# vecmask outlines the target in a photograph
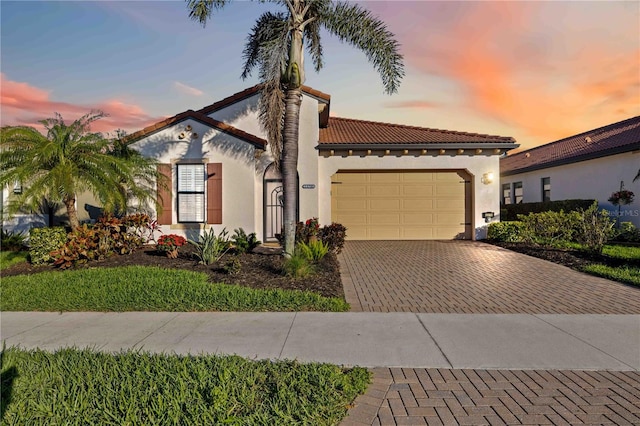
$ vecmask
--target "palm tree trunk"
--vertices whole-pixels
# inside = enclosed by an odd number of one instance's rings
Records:
[[[63,201],[67,210],[68,215],[71,228],[74,229],[80,226],[78,218],[75,204],[76,200],[75,196],[66,196]]]
[[[285,104],[285,115],[283,133],[283,145],[281,166],[282,170],[284,197],[284,232],[285,242],[284,253],[286,257],[290,257],[294,253],[297,216],[298,192],[297,166],[298,160],[298,149],[299,117],[302,98],[301,88],[297,87],[286,91]]]

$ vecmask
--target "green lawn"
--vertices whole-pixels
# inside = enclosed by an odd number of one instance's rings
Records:
[[[612,258],[640,262],[640,246],[609,245],[605,245],[603,249],[603,254]]]
[[[210,425],[218,424],[241,425],[336,425],[343,418],[355,397],[364,392],[370,380],[370,373],[361,367],[345,370],[333,365],[315,363],[303,364],[293,361],[251,361],[235,356],[185,356],[131,352],[104,354],[88,350],[66,349],[51,353],[39,350],[29,351],[10,348],[3,351],[1,356],[2,386],[2,425],[150,425],[189,424]]]
[[[14,265],[22,262],[26,262],[28,258],[28,252],[16,251],[0,251],[0,270],[6,269]]]
[[[640,286],[640,267],[635,267],[631,266],[627,267],[615,267],[599,264],[591,264],[580,269],[587,273],[609,279],[629,284]]]
[[[349,306],[343,299],[323,297],[315,293],[276,289],[272,290],[258,290],[232,285],[209,283],[206,274],[190,271],[166,269],[155,267],[129,266],[116,268],[101,268],[46,272],[30,275],[20,275],[3,278],[0,282],[1,293],[0,309],[4,311],[203,311],[348,311]]]

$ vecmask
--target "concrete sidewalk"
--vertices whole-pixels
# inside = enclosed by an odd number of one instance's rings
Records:
[[[263,359],[292,359],[369,367],[441,368],[465,369],[640,370],[640,315],[460,314],[368,313],[170,313],[133,312],[119,313],[67,313],[1,312],[1,340],[8,345],[51,350],[65,346],[90,347],[104,351],[119,351],[123,349],[138,349],[155,352],[237,354],[245,357]]]

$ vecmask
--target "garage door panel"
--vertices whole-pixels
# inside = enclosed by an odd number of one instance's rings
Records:
[[[401,238],[404,240],[415,240],[432,239],[434,238],[433,233],[433,228],[429,227],[404,227],[402,229]]]
[[[392,210],[395,211],[400,210],[400,206],[401,204],[399,199],[369,199],[369,205],[368,209],[375,211],[388,211]]]
[[[383,214],[371,213],[369,216],[369,223],[375,224],[386,225],[393,225],[397,226],[402,224],[401,219],[400,213],[388,214]]]
[[[434,181],[434,173],[424,172],[417,173],[403,173],[403,182],[408,183],[430,183]]]
[[[402,223],[405,225],[431,225],[434,221],[433,214],[429,213],[418,213],[414,214],[406,213],[402,213]]]
[[[421,185],[415,184],[407,184],[402,187],[402,195],[409,197],[428,197],[433,196],[434,192],[434,187],[431,183]]]
[[[338,173],[332,177],[332,181],[341,183],[332,186],[332,220],[341,223],[347,227],[347,238],[357,240],[440,239],[461,238],[465,236],[465,229],[471,230],[465,224],[471,200],[465,200],[466,192],[464,180],[455,172],[405,172],[360,172]]]
[[[367,185],[348,185],[342,184],[340,185],[335,185],[332,189],[337,196],[342,197],[367,197]]]
[[[402,182],[401,173],[392,173],[383,172],[379,173],[370,173],[368,179],[369,183],[373,184],[380,183],[387,184],[394,183],[398,183]]]
[[[401,195],[401,187],[398,185],[376,185],[369,187],[368,195],[375,197],[396,197]]]
[[[359,199],[337,199],[336,204],[337,211],[361,211],[367,209],[367,198],[361,198]]]
[[[402,202],[402,209],[405,211],[429,211],[434,209],[434,199],[403,199]]]
[[[374,240],[396,240],[400,239],[400,229],[396,226],[392,227],[380,226],[377,226],[369,228],[368,238]]]

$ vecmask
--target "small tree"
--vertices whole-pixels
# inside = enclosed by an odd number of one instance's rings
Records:
[[[90,130],[91,123],[106,116],[102,111],[91,111],[67,126],[60,114],[55,113],[55,117],[40,121],[47,131],[45,136],[32,127],[19,126],[3,127],[0,131],[0,187],[19,183],[23,189],[20,194],[12,194],[7,210],[8,215],[12,215],[26,208],[33,211],[39,208],[44,198],[50,203],[59,202],[63,203],[67,211],[71,228],[80,226],[75,204],[78,193],[89,191],[102,203],[105,211],[112,212],[126,206],[129,193],[135,196],[141,203],[156,199],[153,186],[156,167],[153,160],[140,161],[138,156],[129,157],[115,154],[113,142]]]

